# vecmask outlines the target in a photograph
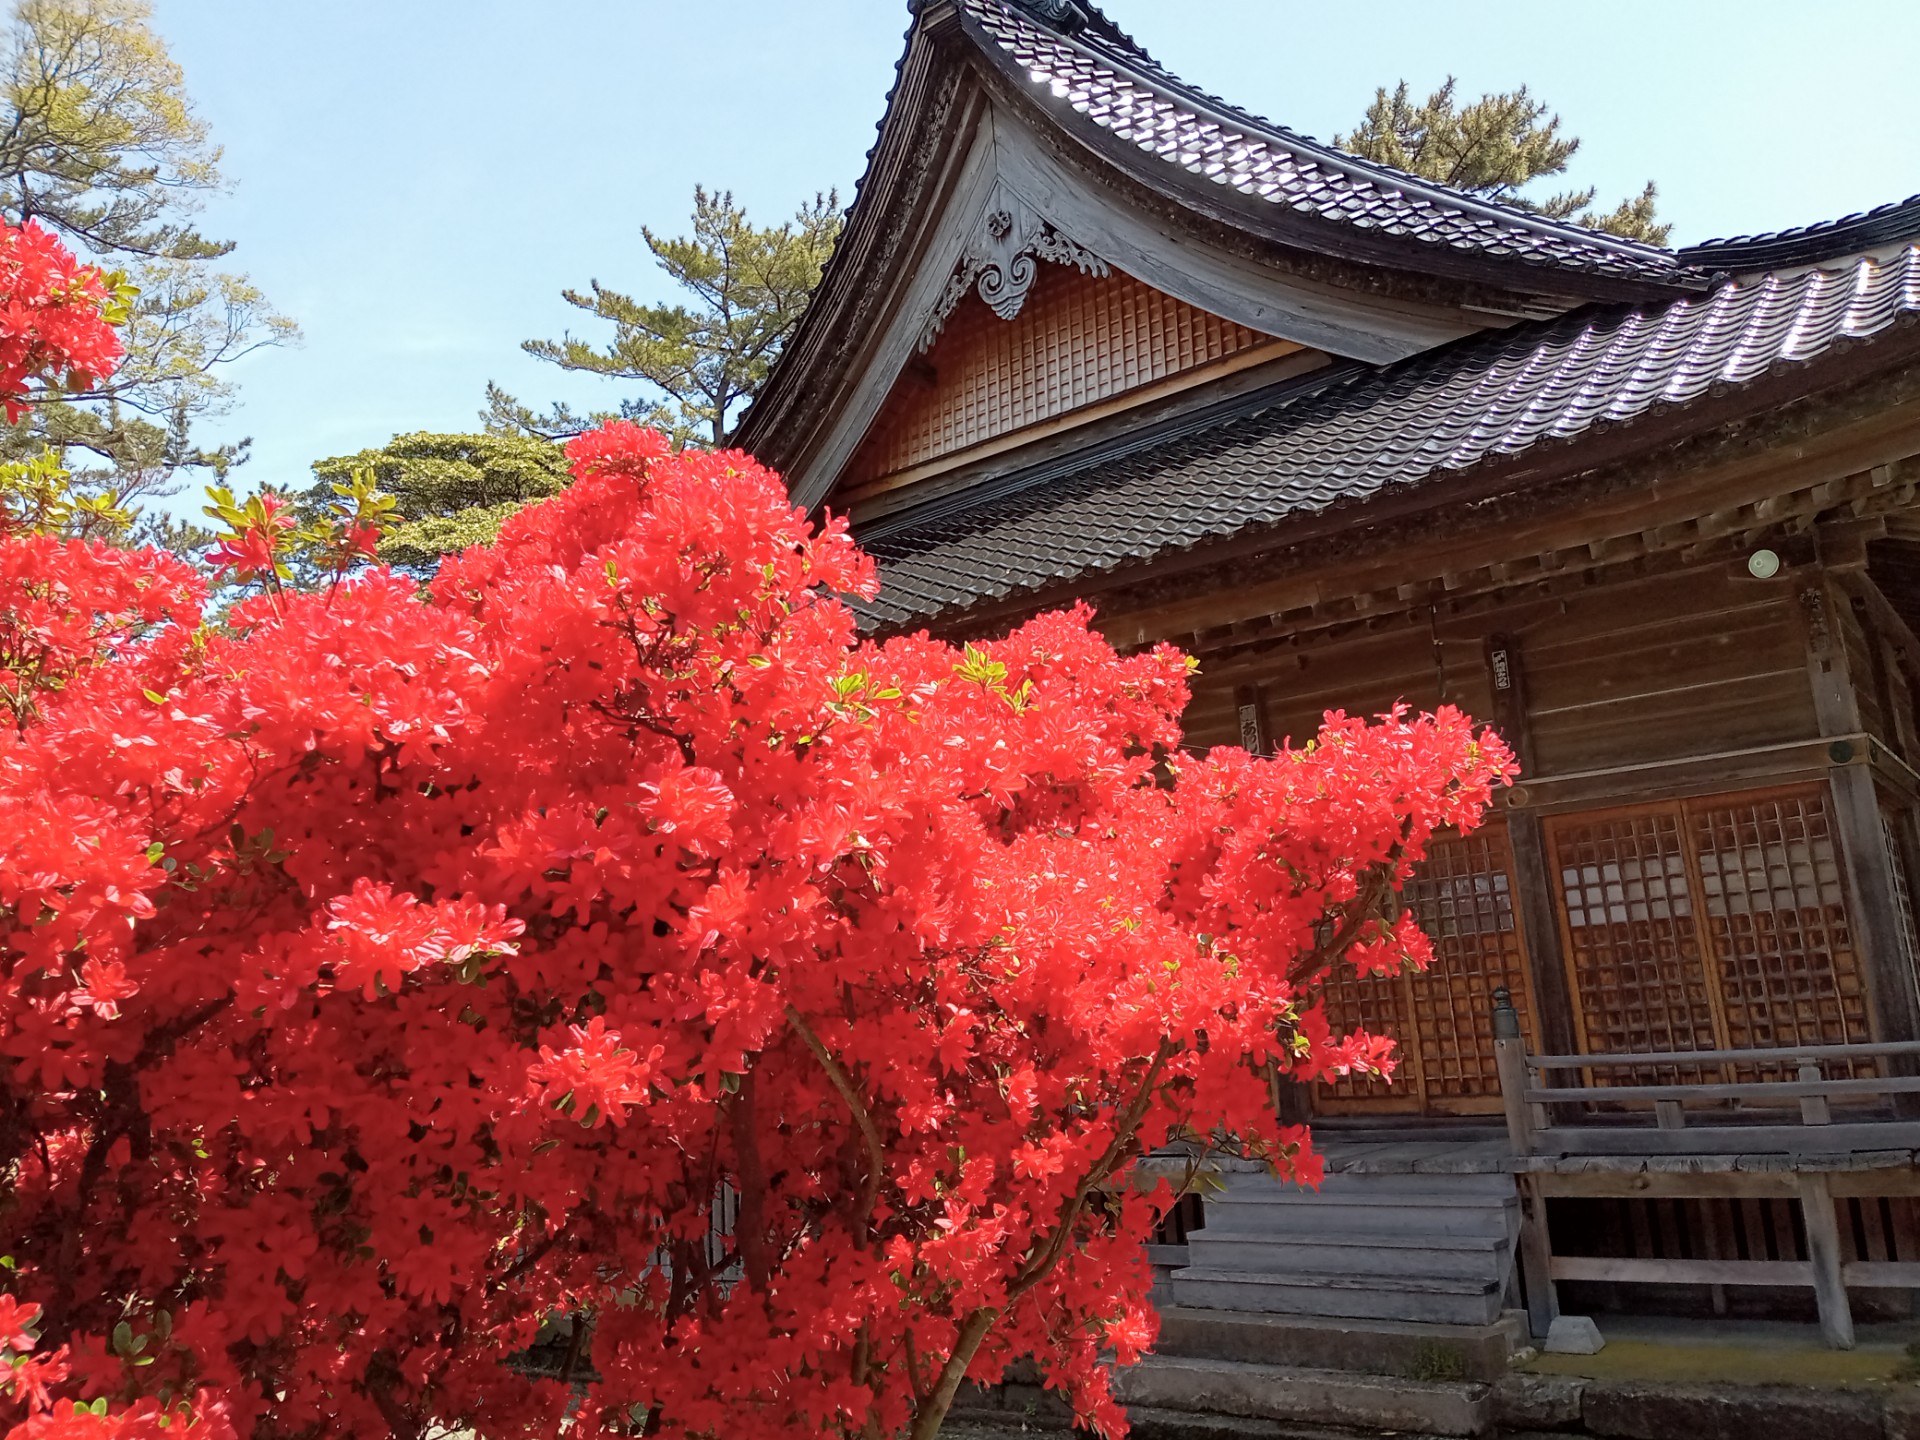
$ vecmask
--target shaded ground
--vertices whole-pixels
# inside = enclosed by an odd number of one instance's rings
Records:
[[[1860,1325],[1856,1350],[1828,1350],[1813,1326],[1781,1322],[1597,1316],[1607,1345],[1594,1356],[1543,1355],[1518,1368],[1534,1373],[1657,1383],[1711,1383],[1789,1385],[1849,1388],[1891,1381],[1903,1367],[1916,1365],[1905,1347],[1920,1341],[1920,1323]]]

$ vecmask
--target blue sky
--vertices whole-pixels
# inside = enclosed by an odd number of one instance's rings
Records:
[[[879,117],[907,18],[902,0],[156,0],[156,20],[226,156],[233,191],[209,206],[207,229],[238,241],[235,259],[306,332],[300,347],[258,353],[235,367],[240,403],[207,436],[255,439],[244,483],[305,484],[312,460],[384,442],[397,431],[474,429],[485,383],[494,378],[527,399],[610,404],[620,391],[608,382],[566,375],[519,352],[523,338],[559,335],[575,315],[557,293],[592,278],[645,295],[661,294],[639,227],[679,231],[696,181],[732,189],[757,217],[777,218],[820,187],[852,192]],[[1605,5],[1474,0],[1383,0],[1333,5],[1281,0],[1108,0],[1107,12],[1176,72],[1242,105],[1321,138],[1350,126],[1379,84],[1404,76],[1419,90],[1454,72],[1468,93],[1528,82],[1586,142],[1570,178],[1615,199],[1656,178],[1678,243],[1814,221],[1920,192],[1920,151],[1912,143],[1912,62],[1920,53],[1920,5],[1793,0],[1613,0]]]

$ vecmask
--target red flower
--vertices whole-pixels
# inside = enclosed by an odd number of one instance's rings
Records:
[[[43,1308],[37,1303],[22,1303],[13,1296],[0,1293],[0,1345],[20,1355],[30,1351],[38,1344],[35,1329]]]

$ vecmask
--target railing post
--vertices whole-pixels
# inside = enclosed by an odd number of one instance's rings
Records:
[[[1530,1111],[1526,1098],[1529,1078],[1525,1045],[1521,1035],[1519,1016],[1506,986],[1493,991],[1493,1028],[1496,1062],[1511,1145],[1516,1155],[1533,1154],[1534,1138]]]
[[[1801,1102],[1801,1116],[1803,1125],[1824,1125],[1832,1122],[1830,1103],[1825,1095],[1803,1096]],[[1798,1077],[1802,1083],[1818,1083],[1825,1078],[1823,1068],[1817,1059],[1808,1057],[1799,1062]]]

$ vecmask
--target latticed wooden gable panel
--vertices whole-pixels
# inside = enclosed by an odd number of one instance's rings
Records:
[[[1491,1033],[1492,993],[1498,987],[1510,990],[1530,1039],[1532,1018],[1526,956],[1516,915],[1510,853],[1505,824],[1495,818],[1471,835],[1436,838],[1405,895],[1433,946],[1435,961],[1427,971],[1362,980],[1348,973],[1327,985],[1327,1013],[1337,1033],[1357,1028],[1396,1038],[1401,1062],[1392,1084],[1358,1076],[1325,1089],[1318,1106],[1325,1111],[1384,1110],[1478,1113],[1498,1111],[1501,1101]]]
[[[1299,348],[1195,308],[1116,270],[1103,277],[1045,264],[1030,296],[1013,320],[1003,320],[973,293],[960,303],[931,349],[904,374],[842,478],[840,492],[846,496],[934,461],[1083,410],[1090,406],[1258,351],[1277,355]]]

